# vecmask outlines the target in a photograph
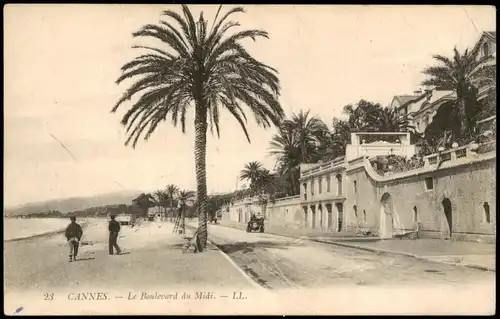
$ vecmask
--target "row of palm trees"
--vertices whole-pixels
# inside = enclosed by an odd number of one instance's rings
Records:
[[[252,114],[258,125],[264,128],[277,127],[278,131],[271,143],[272,151],[279,161],[277,170],[283,176],[284,184],[292,186],[283,188],[287,194],[297,193],[297,167],[300,162],[309,162],[326,156],[330,158],[341,155],[347,139],[346,134],[369,115],[373,125],[394,124],[394,112],[387,109],[367,114],[358,114],[347,122],[340,120],[334,120],[332,133],[324,130],[320,120],[303,112],[293,116],[291,120],[285,120],[285,114],[279,102],[280,86],[277,70],[259,61],[250,54],[243,44],[245,40],[269,37],[267,32],[260,30],[243,30],[229,33],[241,24],[230,20],[234,14],[245,12],[241,7],[232,8],[223,14],[220,5],[210,27],[202,12],[196,21],[188,6],[182,5],[182,14],[169,10],[164,11],[159,23],[146,25],[132,35],[139,38],[152,38],[158,41],[158,46],[133,46],[145,52],[122,67],[122,74],[115,83],[119,84],[131,79],[135,80],[112,109],[113,113],[126,102],[133,101],[120,122],[125,126],[128,135],[125,144],[135,147],[140,138],[149,139],[159,125],[169,117],[175,127],[179,126],[184,133],[189,116],[193,113],[195,134],[195,149],[194,156],[197,187],[196,191],[200,244],[205,248],[207,239],[207,198],[206,158],[207,130],[220,136],[220,118],[222,109],[229,112],[238,123],[250,142],[246,124],[248,111]],[[438,84],[449,75],[442,69],[432,69],[429,73]],[[449,70],[459,67],[465,71],[469,70],[461,64],[470,62],[467,54],[465,59],[453,64],[448,63]],[[364,113],[359,103],[352,113]],[[460,93],[464,92],[464,86],[455,86]],[[459,99],[460,111],[464,100]],[[461,81],[461,73],[455,77]],[[397,124],[399,128],[405,125]]]
[[[440,89],[455,91],[457,99],[442,105],[424,134],[417,134],[407,115],[399,115],[396,109],[385,107],[362,99],[356,105],[346,105],[343,110],[346,120],[334,118],[332,122],[332,130],[318,117],[310,115],[310,111],[301,111],[283,122],[270,142],[270,153],[276,157],[277,163],[276,175],[274,176],[258,162],[254,161],[246,164],[240,175],[240,179],[250,181],[250,195],[265,188],[267,183],[279,180],[283,181],[282,185],[291,185],[291,188],[279,189],[279,196],[299,194],[299,163],[315,163],[319,161],[327,161],[344,155],[346,146],[350,141],[350,134],[354,132],[410,132],[412,140],[422,148],[421,156],[434,152],[441,146],[449,146],[453,141],[466,143],[476,139],[475,123],[479,119],[496,113],[496,68],[488,63],[492,60],[492,56],[479,57],[479,46],[460,54],[455,48],[453,60],[437,54],[433,57],[443,65],[429,67],[422,71],[429,77],[422,84],[428,86],[435,86]],[[477,100],[477,89],[486,85],[492,86],[485,104],[480,105]]]
[[[383,107],[378,104],[362,100],[355,105],[348,105],[344,107],[343,113],[347,116],[347,120],[333,118],[331,130],[318,116],[311,116],[309,111],[300,111],[284,121],[273,136],[269,144],[269,153],[276,158],[276,171],[272,174],[258,161],[249,162],[241,171],[239,176],[241,180],[246,180],[250,182],[250,194],[265,192],[276,195],[276,198],[295,195],[299,194],[299,167],[301,163],[315,163],[319,161],[328,161],[345,155],[346,144],[350,144],[351,132],[371,132],[375,131],[394,132],[408,131],[413,129],[406,117],[399,117],[394,109]]]
[[[169,184],[164,189],[160,189],[156,190],[153,194],[149,193],[143,193],[133,200],[132,202],[143,209],[143,215],[146,215],[149,208],[155,206],[161,207],[163,213],[169,212],[171,220],[174,216],[172,210],[180,205],[187,205],[187,203],[191,201],[195,201],[195,192],[187,190],[180,190],[177,186],[173,184]]]

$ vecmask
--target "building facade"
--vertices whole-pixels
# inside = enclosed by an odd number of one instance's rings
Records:
[[[237,223],[247,223],[252,211],[266,214],[266,224],[292,228],[341,233],[354,233],[358,229],[368,229],[381,238],[391,238],[397,232],[418,229],[421,237],[494,242],[496,237],[496,154],[494,150],[483,153],[478,152],[479,147],[473,144],[452,149],[425,157],[424,167],[404,172],[380,175],[371,165],[369,156],[363,155],[354,159],[340,158],[327,163],[309,164],[301,165],[301,187],[300,196],[285,198],[260,206],[257,199],[250,198],[232,203],[222,218]]]

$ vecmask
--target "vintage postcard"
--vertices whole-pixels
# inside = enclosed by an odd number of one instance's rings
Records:
[[[258,5],[7,4],[4,8],[4,313],[8,315],[285,315],[433,315],[494,314],[496,301],[496,10],[491,6]]]

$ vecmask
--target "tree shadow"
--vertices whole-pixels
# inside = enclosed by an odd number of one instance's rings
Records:
[[[115,252],[115,255],[119,255],[118,256],[131,254],[131,252],[127,252],[129,251],[125,252],[121,252],[120,254],[116,254]]]
[[[217,245],[224,253],[229,254],[234,253],[240,251],[244,254],[251,253],[256,249],[263,248],[269,248],[286,250],[290,247],[294,247],[303,246],[303,244],[290,242],[284,243],[279,243],[268,241],[259,241],[257,242],[238,242],[229,244],[225,244]]]

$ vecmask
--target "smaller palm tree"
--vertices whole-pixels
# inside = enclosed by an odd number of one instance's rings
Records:
[[[299,169],[301,161],[301,149],[300,144],[297,140],[297,135],[294,131],[283,125],[278,129],[278,133],[273,136],[269,144],[269,153],[275,157],[277,161],[276,165],[278,174],[291,183],[292,190],[292,194],[298,194],[300,190],[299,188],[298,179],[300,174]]]
[[[179,191],[179,189],[176,185],[172,184],[170,184],[166,186],[165,192],[169,202],[169,207],[172,212],[173,205],[173,202],[176,196]],[[171,214],[170,218],[172,221],[173,216]]]
[[[332,128],[333,126],[332,135],[332,143],[338,154],[345,154],[346,147],[351,141],[351,133],[354,131],[348,123],[350,122],[334,118],[332,122]]]
[[[435,86],[440,89],[450,90],[454,90],[457,96],[456,102],[454,110],[457,114],[460,121],[460,135],[465,135],[470,128],[474,114],[470,109],[474,108],[475,100],[474,91],[491,78],[492,71],[496,66],[489,65],[486,63],[494,58],[491,56],[486,56],[479,58],[480,46],[476,46],[472,50],[466,49],[462,55],[455,47],[454,50],[454,55],[451,59],[441,55],[435,55],[432,57],[438,61],[440,65],[428,67],[422,71],[429,77],[421,83],[424,85],[431,86]]]
[[[179,214],[180,214],[182,218],[182,222],[181,226],[183,231],[184,234],[185,232],[185,217],[186,211],[188,206],[191,206],[190,203],[194,203],[195,199],[196,201],[196,196],[195,192],[186,190],[182,190],[177,192],[177,199],[179,203]]]
[[[379,109],[375,112],[369,115],[368,120],[369,122],[368,127],[371,131],[390,132],[405,132],[414,131],[415,127],[411,125],[409,120],[406,115],[400,116],[395,108],[384,107]]]
[[[299,114],[294,113],[290,119],[284,121],[283,125],[286,130],[293,133],[295,136],[295,140],[298,144],[300,151],[300,162],[309,162],[314,156],[316,149],[316,147],[319,142],[318,140],[328,129],[322,120],[316,116],[310,116],[310,110],[306,111],[300,110]]]
[[[261,179],[263,174],[265,170],[261,163],[257,161],[254,161],[247,163],[241,171],[239,176],[240,180],[246,180],[250,181],[250,188],[252,188],[256,186],[257,182]]]
[[[153,206],[154,206],[155,200],[153,196],[149,193],[142,193],[136,198],[131,201],[140,208],[142,212],[143,217],[147,217],[148,209]]]

